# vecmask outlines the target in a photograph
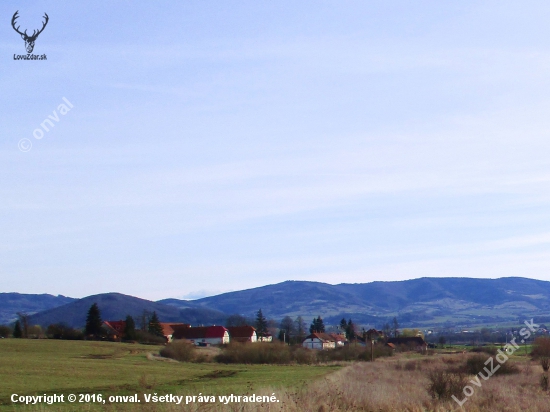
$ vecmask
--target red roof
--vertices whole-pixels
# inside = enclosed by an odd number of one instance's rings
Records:
[[[245,338],[249,339],[254,335],[255,329],[254,327],[250,326],[238,326],[236,327],[228,327],[227,329],[229,332],[231,338]]]
[[[194,339],[219,338],[223,338],[228,329],[222,326],[209,326],[207,327],[202,327],[176,328],[173,335],[173,339]]]
[[[123,334],[126,325],[125,321],[119,320],[121,321],[104,321],[103,323],[109,328],[120,334]]]
[[[333,338],[335,342],[345,342],[347,341],[346,337],[340,334],[334,333],[330,333],[329,336]]]
[[[173,334],[176,329],[181,327],[182,328],[189,328],[190,326],[189,324],[179,323],[160,323],[161,326],[163,330],[163,335],[167,337]]]
[[[163,336],[167,337],[173,334],[175,329],[179,327],[188,328],[191,326],[189,324],[179,323],[160,323],[163,330]],[[126,325],[126,321],[120,320],[122,321],[105,321],[103,322],[107,327],[111,329],[115,332],[121,335],[123,334]]]

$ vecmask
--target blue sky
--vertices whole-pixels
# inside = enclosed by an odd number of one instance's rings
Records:
[[[0,116],[0,274],[2,292],[49,293],[80,297],[112,290],[151,299],[197,297],[293,279],[334,283],[453,276],[482,277],[523,276],[546,280],[550,271],[550,27],[547,23],[550,7],[547,2],[464,1],[451,4],[435,1],[300,1],[86,2],[10,1],[0,3],[0,87],[3,95]],[[36,42],[34,54],[47,54],[47,61],[14,61],[13,54],[25,54],[24,43],[9,23],[17,9],[21,28],[39,28],[44,11],[51,20]],[[75,106],[40,140],[32,134],[66,97]],[[21,139],[29,139],[33,148],[26,153],[17,149]]]

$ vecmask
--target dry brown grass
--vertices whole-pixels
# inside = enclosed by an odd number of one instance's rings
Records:
[[[432,399],[427,390],[429,385],[428,373],[452,365],[463,365],[469,355],[457,355],[451,357],[439,356],[410,361],[385,359],[370,363],[356,363],[333,374],[321,381],[312,383],[301,391],[292,391],[276,392],[280,403],[266,405],[262,408],[251,405],[218,406],[216,410],[229,411],[245,411],[262,410],[298,412],[339,411],[408,411],[412,412],[429,411],[439,412],[460,409],[453,400],[442,400]],[[465,409],[473,412],[520,411],[535,412],[548,410],[549,396],[541,387],[541,367],[534,363],[527,363],[520,368],[520,373],[500,376],[496,375],[485,381],[481,380],[481,388],[475,387],[475,392],[464,405]],[[398,361],[404,366],[399,370],[394,367]],[[474,376],[465,376],[469,382]]]
[[[236,403],[225,405],[218,403],[213,404],[167,405],[128,405],[118,404],[114,410],[168,411],[234,411],[249,412],[257,410],[279,412],[375,411],[380,412],[400,411],[417,412],[432,411],[437,412],[460,410],[459,406],[451,399],[433,399],[428,390],[430,382],[429,374],[439,370],[451,370],[465,364],[470,355],[438,355],[411,360],[401,355],[395,358],[385,358],[372,362],[356,362],[320,380],[312,382],[305,387],[293,389],[266,389],[250,392],[259,395],[268,395],[275,394],[279,402],[259,404]],[[473,412],[510,412],[514,411],[531,412],[548,411],[550,398],[541,381],[542,367],[535,361],[525,361],[518,367],[519,373],[493,376],[486,381],[481,379],[481,388],[467,383],[475,388],[474,393],[464,405],[465,410]],[[473,375],[463,375],[469,383],[473,379]]]

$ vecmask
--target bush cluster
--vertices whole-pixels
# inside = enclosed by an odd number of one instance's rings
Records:
[[[346,345],[346,346],[332,350],[322,351],[318,351],[317,355],[320,361],[326,362],[331,361],[371,361],[371,347],[366,347],[350,345]],[[380,345],[374,345],[374,358],[389,356],[393,355],[393,350],[391,348]]]
[[[140,343],[143,344],[162,344],[166,343],[166,339],[164,337],[158,336],[148,332],[149,331],[136,330],[135,333],[135,340]]]
[[[495,356],[497,353],[497,348],[493,346],[478,346],[471,349],[470,352],[479,353],[485,353],[489,355]]]
[[[479,354],[477,354],[468,358],[462,368],[463,372],[468,374],[475,375],[481,372],[485,374],[484,368],[487,368],[490,372],[491,368],[491,363],[485,364],[490,357]],[[509,360],[501,364],[497,360],[493,358],[493,369],[497,369],[494,374],[508,374],[519,373],[519,369],[514,363]],[[497,368],[498,364],[500,367]]]
[[[215,356],[215,361],[220,363],[259,364],[286,364],[290,363],[294,360],[289,346],[277,343],[262,343],[258,342],[253,344],[239,343],[232,343],[223,349],[221,354]],[[307,359],[302,359],[302,361],[307,361]]]
[[[428,372],[427,376],[429,381],[428,392],[433,399],[445,400],[449,399],[453,396],[458,397],[462,393],[463,389],[467,384],[467,380],[463,374],[459,372],[450,371],[445,369],[436,369]]]
[[[12,336],[12,330],[9,326],[5,325],[0,325],[0,337],[3,338],[7,338],[11,336]]]
[[[268,364],[287,364],[291,363],[306,364],[313,364],[321,362],[342,361],[367,361],[371,360],[371,355],[370,348],[366,348],[352,345],[329,350],[316,350],[306,349],[300,346],[292,346],[276,343],[257,343],[251,344],[233,343],[222,349],[222,353],[216,356],[215,360],[220,363]],[[375,347],[374,357],[391,356],[392,352],[390,348],[379,347]]]
[[[46,332],[46,336],[51,339],[76,340],[80,340],[84,339],[84,335],[82,331],[71,327],[62,323],[52,324],[48,326]]]
[[[164,357],[173,359],[182,362],[189,362],[195,360],[196,356],[196,350],[194,345],[188,341],[183,339],[172,342],[168,344],[160,351],[160,355]]]

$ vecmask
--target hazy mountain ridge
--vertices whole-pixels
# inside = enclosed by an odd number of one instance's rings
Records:
[[[29,314],[29,315],[53,308],[72,302],[76,299],[60,295],[56,296],[48,294],[31,294],[9,293],[0,293],[0,324],[7,324],[13,322],[17,316],[17,312],[21,312]]]
[[[31,316],[30,323],[44,326],[61,322],[74,327],[81,327],[85,325],[87,312],[93,303],[97,303],[103,320],[124,320],[128,314],[133,316],[137,323],[145,310],[151,314],[154,310],[162,322],[185,322],[193,325],[202,324],[223,324],[226,318],[225,314],[218,311],[200,307],[187,307],[182,309],[168,305],[118,293],[106,293],[86,297],[56,308],[50,309]]]
[[[396,315],[404,325],[439,325],[450,322],[458,324],[513,321],[521,317],[550,316],[550,282],[521,278],[477,279],[467,278],[420,278],[411,280],[401,281],[330,285],[316,282],[291,281],[199,299],[192,302],[201,306],[221,310],[227,313],[239,313],[249,316],[260,307],[267,316],[278,319],[286,315],[322,316],[331,323],[337,323],[343,316],[350,317],[359,322],[377,325]]]
[[[292,317],[303,316],[307,322],[314,316],[321,315],[328,323],[337,324],[342,317],[351,318],[357,323],[379,326],[396,316],[403,326],[428,326],[490,324],[517,321],[521,319],[550,318],[550,282],[521,278],[477,279],[466,278],[420,278],[406,281],[332,285],[318,282],[290,281],[193,300],[165,299],[155,302],[115,293],[96,295],[72,301],[58,308],[52,308],[32,316],[31,322],[44,325],[62,321],[73,326],[83,326],[88,308],[96,301],[100,307],[104,319],[122,319],[128,314],[138,317],[144,310],[156,311],[162,321],[176,321],[194,324],[223,324],[228,315],[237,313],[251,318],[260,307],[267,317],[278,320],[287,315]],[[6,314],[10,312],[10,302],[4,294],[0,294],[0,306]],[[17,311],[12,311],[11,320]]]

